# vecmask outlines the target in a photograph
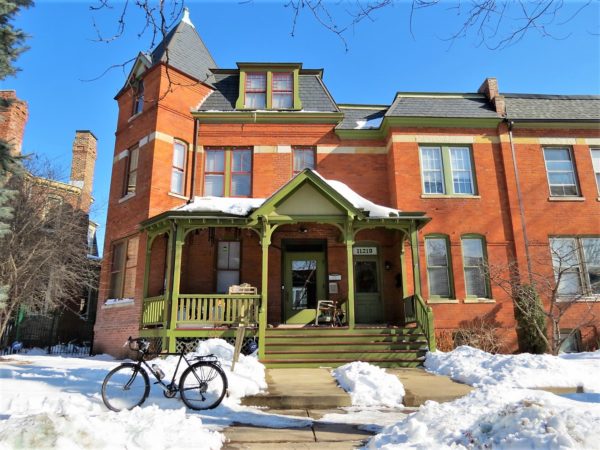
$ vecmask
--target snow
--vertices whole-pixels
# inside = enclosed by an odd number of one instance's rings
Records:
[[[220,197],[214,197],[210,196],[204,197],[199,197],[195,196],[193,202],[174,209],[178,211],[201,212],[219,212],[239,216],[246,216],[253,210],[259,207],[264,203],[265,199],[263,198],[242,198]]]
[[[386,373],[386,370],[362,361],[349,363],[332,370],[332,374],[336,379],[339,385],[350,394],[353,406],[367,406],[402,407],[402,403],[405,392],[402,384],[396,376]]]
[[[383,120],[384,116],[380,116],[378,117],[369,119],[365,119],[357,120],[354,129],[375,129],[379,128]]]
[[[546,354],[541,355],[523,354],[512,355],[490,354],[468,346],[461,346],[451,352],[446,353],[437,351],[427,355],[425,367],[429,372],[442,375],[446,375],[457,381],[476,386],[481,386],[495,384],[526,388],[545,387],[574,387],[581,386],[585,392],[600,393],[600,351],[584,353],[563,354],[558,356],[554,356]]]
[[[384,428],[382,432],[371,439],[367,445],[368,449],[433,449],[481,449],[485,448],[504,449],[544,448],[549,449],[600,449],[600,408],[595,404],[578,402],[560,397],[547,392],[522,389],[508,389],[503,386],[487,386],[476,390],[463,398],[447,403],[427,402],[416,412],[397,424]]]
[[[271,415],[257,409],[240,405],[241,396],[257,393],[266,388],[265,370],[255,357],[241,355],[233,373],[230,369],[233,347],[221,339],[211,339],[200,344],[196,351],[202,354],[215,354],[220,360],[228,378],[231,393],[215,410],[195,411],[187,409],[179,398],[165,399],[161,389],[152,385],[149,397],[141,407],[116,413],[108,410],[102,402],[100,391],[103,379],[110,370],[120,363],[107,355],[84,358],[49,356],[42,350],[0,358],[0,450],[19,448],[48,448],[68,450],[78,448],[178,449],[185,448],[219,449],[224,443],[222,430],[234,422],[251,425],[278,428],[306,427],[310,424],[309,420],[281,415]],[[177,356],[148,362],[157,365],[169,376],[175,368]]]
[[[398,217],[399,210],[376,204],[358,194],[345,184],[335,180],[325,180],[328,184],[351,203],[355,207],[369,212],[369,217],[379,218]]]

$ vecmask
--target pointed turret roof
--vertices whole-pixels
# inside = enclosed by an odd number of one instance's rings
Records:
[[[217,67],[216,63],[195,28],[189,17],[189,10],[185,8],[182,20],[168,33],[164,39],[152,52],[150,56],[153,65],[163,62],[174,68],[183,72],[202,82],[212,84],[212,74],[209,69]]]

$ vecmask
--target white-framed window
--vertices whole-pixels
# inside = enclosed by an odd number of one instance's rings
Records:
[[[543,150],[550,192],[551,196],[559,197],[566,196],[579,196],[579,190],[573,157],[571,149],[566,147],[546,147]]]
[[[429,297],[449,298],[453,295],[452,290],[452,282],[449,264],[450,258],[449,259],[448,239],[443,236],[427,236],[425,239],[425,246],[427,271],[429,286]]]
[[[550,249],[555,276],[558,286],[558,295],[562,297],[596,296],[600,295],[600,237],[592,236],[582,236],[578,237],[556,237],[550,238]]]
[[[423,183],[423,194],[470,195],[475,195],[476,191],[471,148],[464,146],[442,146],[429,145],[420,147],[421,170]]]
[[[241,263],[240,252],[240,241],[218,241],[217,266],[217,293],[227,293],[230,286],[239,284],[240,276],[240,267]]]
[[[137,184],[137,175],[138,167],[139,149],[137,145],[128,150],[128,155],[125,161],[125,173],[124,178],[122,195],[123,197],[135,193]]]
[[[293,175],[295,175],[307,168],[314,169],[316,168],[316,151],[315,147],[306,147],[294,146],[293,149]]]
[[[109,299],[133,298],[135,295],[135,282],[139,237],[135,236],[114,242],[111,247],[111,259],[109,289]]]
[[[181,141],[175,140],[173,147],[172,175],[171,178],[171,192],[177,194],[184,195],[185,191],[185,168],[187,149],[187,145]]]
[[[290,109],[294,107],[293,90],[293,74],[290,72],[272,72],[272,109]]]
[[[598,191],[599,196],[600,194],[600,148],[591,148],[591,153],[594,173]]]
[[[486,264],[485,241],[482,236],[462,236],[461,241],[464,273],[465,277],[465,287],[467,297],[487,298],[490,296],[488,279],[486,275]]]
[[[262,72],[251,72],[246,74],[245,83],[245,107],[253,109],[266,109],[266,73]]]

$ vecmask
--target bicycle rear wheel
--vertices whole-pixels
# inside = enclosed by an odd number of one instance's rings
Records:
[[[111,371],[105,378],[102,387],[102,398],[105,405],[112,411],[130,410],[137,406],[141,405],[149,395],[150,387],[149,379],[145,370],[136,364],[130,363],[123,363]]]
[[[201,410],[212,409],[218,406],[224,397],[228,387],[226,375],[220,366],[211,362],[201,361],[187,368],[182,375],[179,386],[181,398],[188,407],[195,410]]]

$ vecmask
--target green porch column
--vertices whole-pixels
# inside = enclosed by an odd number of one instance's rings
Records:
[[[142,313],[140,319],[140,329],[142,329],[144,324],[145,306],[144,304],[145,300],[148,296],[149,277],[150,265],[150,260],[151,254],[150,250],[153,240],[148,232],[146,234],[146,245],[145,258],[144,279],[143,283],[142,304]]]
[[[411,253],[412,257],[413,278],[414,288],[414,294],[420,296],[421,294],[420,265],[419,261],[418,240],[418,231],[415,223],[411,221],[410,230]]]
[[[354,232],[352,225],[353,221],[350,219],[345,223],[344,241],[346,245],[347,261],[347,276],[348,298],[347,310],[348,318],[348,325],[350,329],[353,329],[355,325],[355,300],[354,273],[353,258]]]
[[[261,301],[259,313],[259,360],[264,360],[265,356],[265,346],[267,322],[268,298],[268,257],[269,247],[271,243],[271,238],[273,230],[272,226],[264,219],[262,227],[260,240],[262,252],[262,267],[261,290]]]
[[[168,343],[169,352],[176,352],[176,343],[174,335],[174,331],[176,327],[178,308],[178,301],[180,286],[181,258],[182,252],[182,248],[184,244],[184,230],[181,225],[175,224],[176,229],[174,243],[173,267],[172,274],[172,286],[170,291],[171,308],[171,312],[169,324],[169,345]]]

